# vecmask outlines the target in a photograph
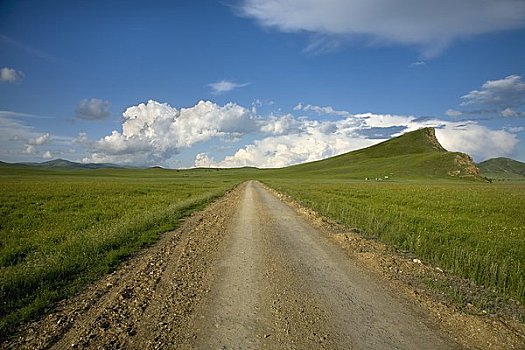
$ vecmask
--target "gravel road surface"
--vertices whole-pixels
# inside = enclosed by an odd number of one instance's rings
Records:
[[[216,276],[210,297],[201,305],[196,346],[201,349],[260,349],[295,349],[447,349],[458,348],[457,344],[440,334],[422,312],[414,308],[409,301],[401,299],[350,261],[341,249],[328,241],[299,215],[256,182],[248,182],[230,228],[227,247],[216,265]]]

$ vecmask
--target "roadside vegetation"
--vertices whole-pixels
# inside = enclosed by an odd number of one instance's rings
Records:
[[[43,312],[55,302],[82,289],[85,285],[114,269],[119,262],[156,241],[162,233],[176,228],[182,218],[220,196],[240,182],[242,171],[218,171],[204,170],[182,171],[155,169],[134,170],[120,169],[106,169],[90,170],[38,169],[23,167],[1,167],[0,172],[0,337],[6,334],[11,326],[21,321],[28,320]]]
[[[364,182],[315,179],[311,178],[284,179],[270,178],[264,180],[269,186],[296,199],[299,203],[356,231],[366,237],[377,239],[404,251],[413,253],[427,262],[474,281],[478,284],[503,293],[521,302],[525,302],[525,226],[523,211],[525,205],[525,183],[492,184],[458,181]]]

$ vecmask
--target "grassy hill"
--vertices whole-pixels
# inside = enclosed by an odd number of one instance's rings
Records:
[[[319,161],[297,165],[278,170],[283,175],[294,176],[298,174],[316,176],[328,176],[336,178],[360,179],[367,178],[373,179],[387,176],[391,179],[402,178],[410,179],[415,178],[450,178],[455,177],[480,178],[478,169],[467,154],[455,152],[449,152],[442,147],[437,139],[433,128],[426,128],[411,132],[373,146]]]
[[[509,158],[500,157],[487,160],[478,164],[478,166],[482,175],[490,178],[499,179],[525,179],[525,163],[520,162]]]

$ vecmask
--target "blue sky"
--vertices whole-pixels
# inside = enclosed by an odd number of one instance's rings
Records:
[[[11,162],[63,158],[75,161],[175,167],[207,166],[283,166],[327,157],[370,145],[424,126],[436,126],[438,138],[447,149],[470,153],[476,161],[503,155],[525,162],[525,2],[512,0],[396,1],[335,0],[328,2],[310,0],[182,1],[5,1],[0,2],[0,160]]]

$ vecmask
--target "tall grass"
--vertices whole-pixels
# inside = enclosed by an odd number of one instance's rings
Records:
[[[445,268],[489,288],[496,289],[525,303],[525,184],[494,184],[454,183],[363,183],[327,182],[296,179],[292,181],[287,180],[267,179],[269,185],[292,196],[304,205],[351,228],[358,229],[364,236],[376,238],[403,250],[412,252],[431,263]]]
[[[0,178],[0,337],[5,336],[16,323],[30,319],[42,312],[54,302],[80,290],[84,286],[110,271],[122,260],[157,240],[160,234],[178,227],[181,218],[221,195],[241,180],[234,176],[227,179],[211,176],[205,179],[202,175],[186,172],[159,172],[143,170],[129,171],[124,170],[107,172],[86,172],[67,175],[61,173],[53,174],[5,175]]]

